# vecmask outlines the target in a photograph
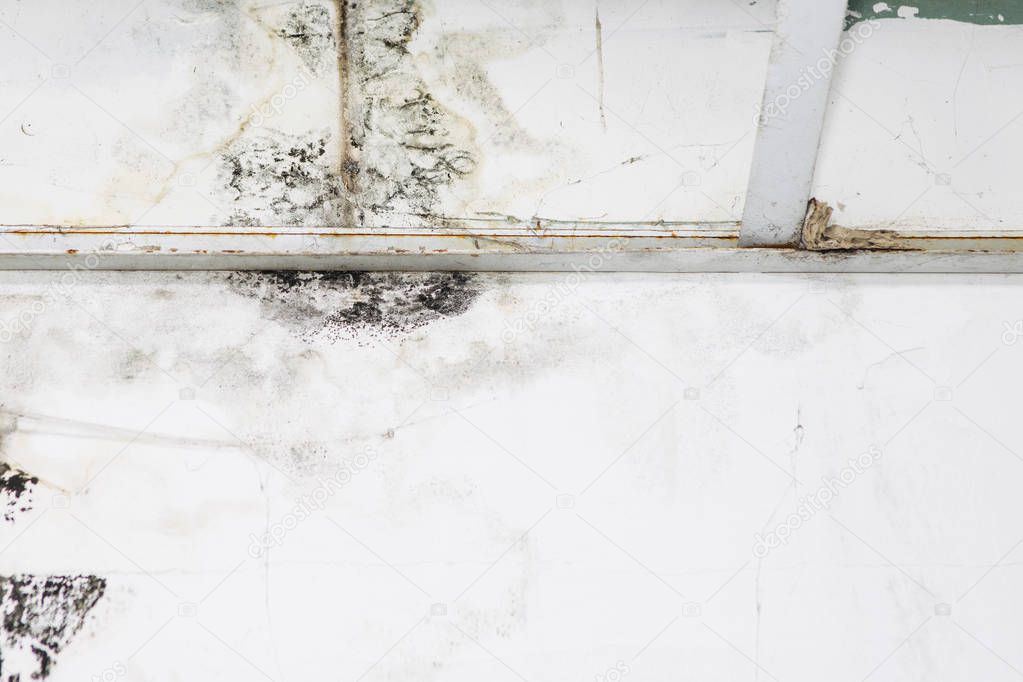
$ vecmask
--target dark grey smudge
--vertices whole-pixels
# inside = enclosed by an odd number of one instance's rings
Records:
[[[302,3],[291,9],[285,26],[277,32],[292,48],[311,72],[318,74],[332,61],[331,56],[335,48],[334,29],[329,10],[324,5],[312,3]]]
[[[332,340],[369,335],[402,335],[442,319],[463,314],[471,307],[482,291],[477,275],[466,273],[420,273],[306,272],[271,271],[267,272],[239,272],[228,274],[228,282],[236,292],[259,299],[265,317],[290,324],[304,337],[324,336]]]
[[[32,494],[35,487],[38,483],[38,478],[30,475],[5,463],[0,462],[0,507],[2,507],[3,521],[12,522],[18,514],[32,509]]]
[[[305,139],[262,128],[257,135],[240,138],[225,153],[221,160],[221,172],[225,185],[233,194],[236,209],[227,223],[235,225],[308,226],[334,223],[340,210],[341,194],[340,182],[332,171],[326,154],[328,135]]]
[[[456,182],[473,174],[478,165],[474,126],[444,107],[431,92],[409,47],[422,21],[419,0],[369,0],[357,3],[335,0],[334,16],[323,4],[300,4],[275,29],[313,72],[331,80],[327,66],[336,66],[340,112],[338,125],[328,132],[315,129],[293,135],[261,127],[240,137],[220,153],[221,179],[231,210],[225,224],[241,226],[329,226],[358,227],[442,221],[433,215],[437,206]]]
[[[56,657],[82,627],[89,612],[103,595],[106,588],[106,580],[96,576],[52,576],[17,575],[0,577],[0,679],[4,682],[22,682],[45,679],[51,673]]]
[[[440,104],[430,91],[408,47],[421,25],[422,11],[420,0],[376,0],[351,4],[345,14],[346,64],[349,73],[342,96],[351,126],[352,153],[360,171],[359,195],[360,219],[369,213],[383,220],[405,216],[429,217],[446,189],[476,169],[475,132],[471,126]]]

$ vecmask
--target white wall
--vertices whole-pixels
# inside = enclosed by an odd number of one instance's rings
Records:
[[[284,3],[175,1],[105,2],[102,8],[55,1],[0,4],[1,33],[0,143],[5,151],[0,168],[0,224],[215,226],[466,226],[494,220],[531,228],[537,219],[571,223],[734,222],[741,216],[773,22],[773,0],[736,4],[704,0],[629,0],[489,3],[382,0],[352,5],[341,23],[336,2]]]
[[[104,673],[129,680],[216,679],[592,679],[623,663],[634,680],[1014,679],[1020,666],[1020,425],[1014,400],[1020,366],[1018,277],[846,276],[377,276],[304,281],[261,275],[104,273],[1,274],[4,461],[40,479],[24,496],[6,492],[11,519],[0,523],[0,576],[95,576],[103,591],[91,608],[71,596],[99,589],[81,577],[67,596],[43,599],[39,583],[23,583],[22,603],[48,609],[44,622],[66,626],[49,680],[77,680]],[[3,664],[30,673],[34,635],[3,632]],[[822,477],[844,477],[828,507],[792,521],[806,498],[822,499]],[[763,552],[756,543],[785,524],[795,527],[786,545]],[[252,541],[267,530],[284,532],[264,553]],[[302,496],[323,502],[298,522]],[[855,472],[847,462],[872,450],[878,455]]]
[[[1020,73],[1019,56],[1023,50],[1023,25],[980,25],[947,19],[914,19],[884,18],[856,24],[846,35],[850,47],[836,69],[813,193],[836,209],[835,221],[842,226],[946,233],[1011,232],[1023,228],[1023,207],[1018,199],[1017,151],[1023,143],[1023,128],[1019,125],[1023,94],[1018,86]]]

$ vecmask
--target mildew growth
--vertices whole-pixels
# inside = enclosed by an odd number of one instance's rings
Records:
[[[341,104],[350,127],[350,158],[342,158],[342,167],[357,168],[358,223],[364,223],[369,215],[385,220],[396,215],[429,216],[445,190],[475,170],[477,164],[473,128],[442,106],[430,92],[408,47],[421,23],[421,8],[416,0],[376,0],[349,4],[342,14],[346,47],[339,67],[348,71],[341,75],[343,87]]]
[[[32,497],[34,489],[38,482],[38,478],[12,467],[6,463],[0,462],[0,511],[5,522],[13,522],[18,514],[32,510],[33,505]]]
[[[236,292],[258,299],[265,317],[287,324],[304,338],[322,337],[333,340],[379,335],[392,336],[403,335],[443,319],[458,316],[468,311],[483,291],[476,275],[464,273],[376,273],[342,272],[307,273],[283,271],[266,272],[240,272],[228,274],[228,282]]]
[[[314,3],[302,3],[293,8],[289,14],[287,22],[278,32],[298,55],[309,70],[316,74],[321,73],[332,61],[331,57],[335,49],[335,37],[329,9],[323,5]]]
[[[474,127],[444,107],[430,90],[409,47],[421,23],[421,8],[416,0],[371,0],[355,4],[336,0],[332,11],[320,4],[299,4],[277,30],[313,73],[327,72],[327,65],[336,64],[337,76],[326,86],[338,90],[338,119],[333,131],[315,130],[294,134],[262,129],[241,136],[220,153],[223,186],[231,206],[228,224],[279,226],[378,226],[390,224],[436,223],[435,210],[459,181],[473,175],[478,163]]]
[[[845,25],[846,30],[860,21],[890,18],[911,18],[944,19],[980,25],[1023,24],[1023,4],[1017,0],[978,0],[967,2],[960,0],[916,0],[912,3],[890,2],[877,2],[873,0],[849,0]]]
[[[227,189],[233,193],[235,207],[230,223],[238,225],[309,226],[335,223],[343,200],[338,178],[332,171],[327,151],[329,135],[325,133],[305,139],[264,128],[257,134],[240,138],[225,153],[222,159],[221,171]]]
[[[52,576],[17,575],[13,576],[0,576],[0,679],[4,682],[23,682],[46,679],[53,669],[57,655],[67,646],[82,627],[88,614],[104,594],[107,584],[105,579],[95,576]]]

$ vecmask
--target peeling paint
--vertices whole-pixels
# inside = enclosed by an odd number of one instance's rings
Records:
[[[88,614],[104,594],[107,584],[105,579],[95,576],[56,576],[14,575],[0,578],[0,680],[7,682],[23,682],[47,679],[55,664],[57,655],[67,646],[82,627]]]
[[[35,487],[39,482],[38,478],[17,469],[4,462],[0,462],[0,511],[5,522],[13,522],[18,515],[31,510],[33,506],[32,496]]]
[[[980,0],[973,2],[964,2],[960,0],[918,0],[911,4],[877,2],[873,0],[850,0],[845,23],[846,30],[860,21],[891,18],[945,19],[955,21],[982,25],[1023,24],[1023,5],[1017,0]]]
[[[827,203],[811,198],[802,231],[801,240],[801,247],[810,251],[884,250],[897,250],[906,249],[900,243],[898,233],[887,230],[872,230],[854,229],[830,225],[833,209]]]

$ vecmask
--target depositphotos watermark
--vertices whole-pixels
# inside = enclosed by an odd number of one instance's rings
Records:
[[[587,273],[598,272],[623,249],[624,243],[621,239],[612,238],[598,250],[591,253],[584,265],[572,265],[573,272],[551,289],[540,300],[533,302],[525,312],[514,319],[506,322],[500,338],[504,343],[509,344],[518,336],[532,330],[540,320],[561,304],[566,299],[576,292],[582,281],[582,274]]]
[[[840,58],[850,55],[860,45],[870,38],[881,25],[879,21],[872,19],[858,23],[847,32],[837,47],[823,50],[822,55],[815,64],[803,68],[796,80],[788,86],[785,91],[775,97],[773,101],[765,103],[759,107],[754,118],[755,124],[761,125],[770,120],[785,113],[791,104],[812,88],[815,83],[826,78],[831,74]]]
[[[249,555],[253,558],[260,558],[266,551],[283,543],[287,534],[316,512],[323,510],[328,500],[352,481],[356,475],[365,470],[378,456],[376,449],[367,445],[363,452],[345,462],[329,477],[318,476],[316,486],[306,494],[296,500],[292,509],[273,523],[268,525],[266,531],[260,536],[250,533]]]
[[[98,674],[91,675],[90,682],[113,682],[126,674],[127,670],[126,666],[121,661],[115,661],[113,665],[105,669]]]
[[[872,446],[868,451],[848,460],[848,464],[839,471],[836,477],[822,477],[822,485],[811,494],[801,498],[798,507],[783,521],[762,535],[758,532],[754,537],[753,556],[761,560],[774,549],[786,545],[794,533],[819,512],[828,509],[833,499],[856,480],[856,478],[873,466],[882,456],[881,450]]]
[[[295,98],[310,85],[311,81],[308,75],[303,72],[288,83],[284,85],[282,89],[261,105],[253,107],[250,119],[251,125],[257,128],[262,126],[270,119],[282,113],[286,105]]]
[[[632,671],[628,664],[622,661],[618,661],[615,665],[604,672],[595,676],[595,682],[619,682]]]
[[[0,319],[0,344],[7,344],[17,336],[30,333],[37,318],[58,301],[69,296],[71,292],[81,279],[83,273],[97,269],[102,261],[102,254],[97,252],[86,255],[80,263],[67,263],[67,271],[63,272],[57,280],[50,282],[40,297],[27,306],[17,310],[5,319]],[[109,248],[108,244],[102,248]]]

